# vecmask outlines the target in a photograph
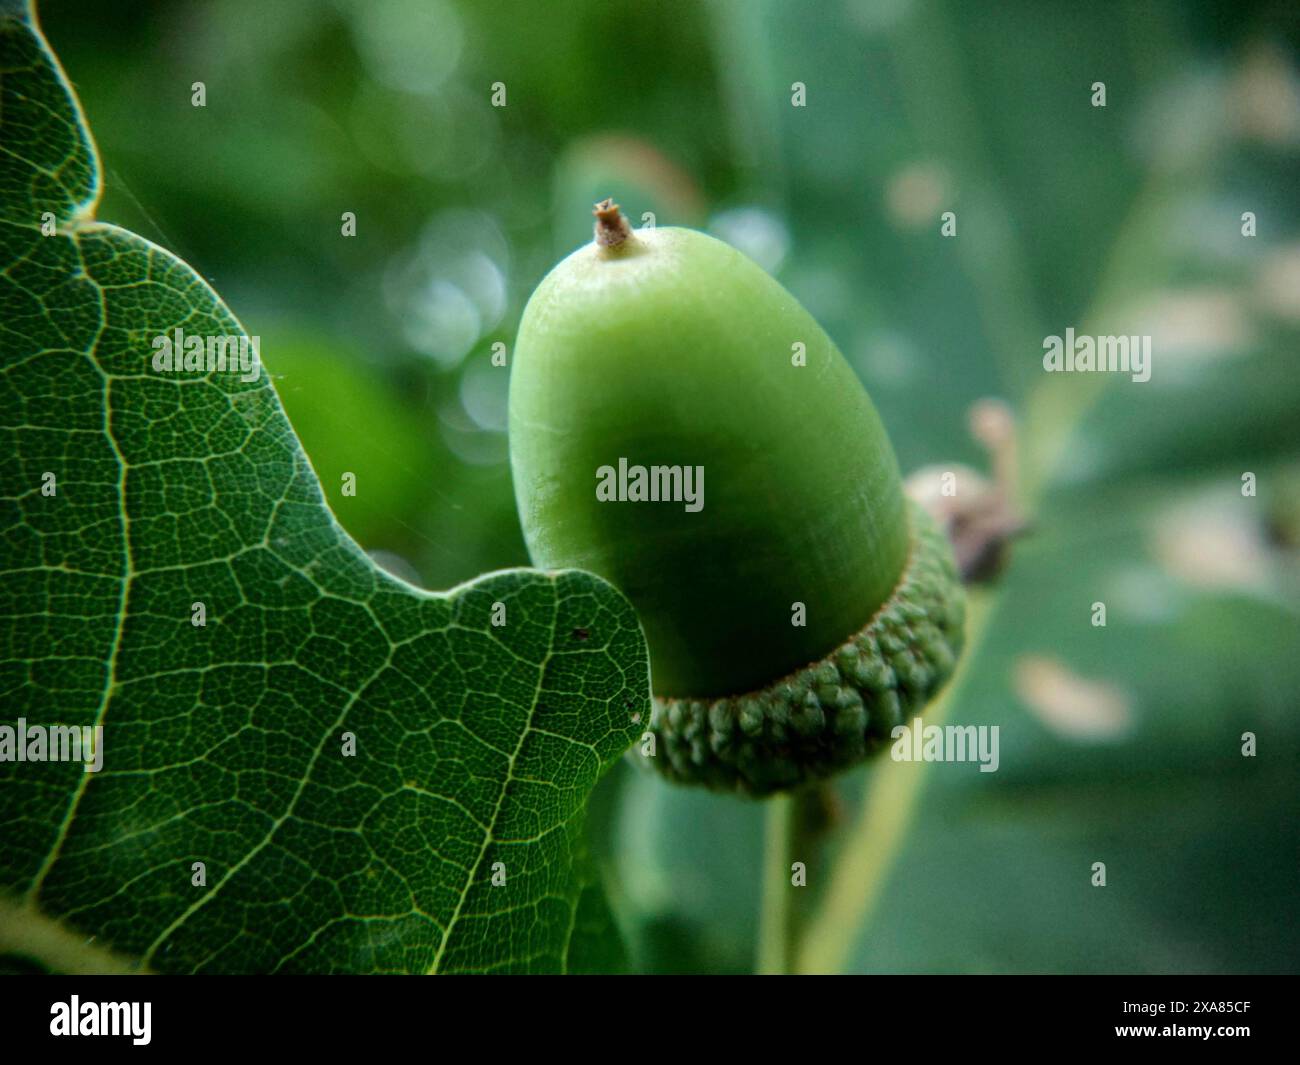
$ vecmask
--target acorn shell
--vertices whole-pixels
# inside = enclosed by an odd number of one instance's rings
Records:
[[[520,517],[531,558],[541,568],[576,567],[599,574],[618,586],[637,608],[649,643],[654,691],[675,699],[717,698],[755,690],[822,658],[863,628],[897,587],[913,544],[896,459],[877,413],[857,377],[823,330],[789,292],[740,252],[700,232],[672,227],[638,231],[618,247],[585,246],[567,257],[540,284],[524,311],[514,352],[509,405],[510,452]],[[683,501],[602,501],[597,498],[598,470],[618,467],[621,459],[629,466],[703,469],[703,506],[693,513]]]

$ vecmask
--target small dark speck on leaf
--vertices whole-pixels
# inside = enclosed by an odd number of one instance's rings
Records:
[[[581,628],[575,628],[572,633],[573,638],[579,641],[584,641],[588,639],[590,635],[589,629]]]

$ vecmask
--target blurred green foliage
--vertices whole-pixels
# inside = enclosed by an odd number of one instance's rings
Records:
[[[509,344],[526,296],[553,261],[585,239],[589,201],[612,192],[634,218],[703,226],[749,250],[819,317],[870,388],[906,469],[937,462],[985,463],[965,424],[970,402],[992,393],[1027,413],[1022,465],[1050,478],[1003,585],[1002,602],[950,720],[1002,726],[1000,772],[939,764],[878,906],[845,934],[854,970],[1294,970],[1300,967],[1296,906],[1300,664],[1296,566],[1300,307],[1300,97],[1295,6],[1287,3],[965,4],[951,0],[454,2],[450,0],[211,0],[118,4],[45,0],[41,20],[77,85],[108,168],[102,215],[167,245],[212,279],[252,333],[341,520],[366,548],[400,555],[413,578],[437,588],[526,560],[513,508],[503,432],[507,372],[489,362],[494,342]],[[637,966],[659,971],[748,970],[759,890],[761,806],[673,789],[627,770],[601,786],[597,841]],[[1094,333],[1151,332],[1157,352],[1150,384],[1055,379],[1050,405],[1041,365],[1043,336],[1092,326]],[[873,769],[846,775],[838,790],[851,811]],[[1081,419],[1058,453],[1047,445],[1054,426]],[[940,236],[939,212],[957,213],[957,238]],[[1092,862],[1107,861],[1108,887],[1089,886]],[[342,472],[359,473],[357,497],[340,495]],[[1089,624],[1094,601],[1108,603],[1107,628]],[[1258,734],[1258,757],[1240,756],[1244,731]],[[790,106],[791,83],[806,83],[807,107]],[[1241,496],[1242,472],[1258,476],[1259,496]],[[343,211],[357,213],[357,236],[340,236]],[[1242,237],[1242,212],[1257,214],[1258,236]],[[194,81],[206,83],[207,107],[190,106]],[[1095,81],[1106,83],[1107,107],[1090,106]],[[490,106],[493,83],[506,85],[507,106]]]

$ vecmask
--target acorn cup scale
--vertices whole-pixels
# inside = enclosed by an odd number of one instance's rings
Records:
[[[596,239],[558,264],[539,285],[524,311],[514,353],[509,402],[510,453],[520,518],[534,565],[592,571],[617,585],[636,607],[649,644],[655,701],[650,730],[657,740],[645,761],[675,780],[757,795],[814,781],[862,759],[948,678],[960,647],[964,605],[947,544],[927,514],[905,500],[892,447],[867,393],[825,332],[784,288],[740,252],[705,234],[678,227],[631,231],[613,204],[597,206]]]

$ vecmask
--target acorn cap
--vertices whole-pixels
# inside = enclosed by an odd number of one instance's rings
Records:
[[[913,548],[896,590],[861,629],[829,654],[753,692],[715,700],[655,698],[650,729],[657,739],[656,757],[642,759],[675,781],[758,796],[812,782],[861,761],[888,740],[892,729],[926,704],[951,675],[963,643],[965,599],[948,541],[927,511],[914,503],[908,508],[914,531]]]
[[[651,726],[664,748],[648,761],[674,778],[759,793],[822,775],[861,757],[892,699],[932,690],[950,670],[960,636],[960,588],[938,577],[945,548],[923,517],[909,513],[892,447],[870,398],[829,337],[789,292],[743,254],[704,233],[676,228],[630,230],[612,203],[596,206],[596,240],[564,259],[540,284],[525,309],[515,347],[509,399],[510,451],[521,522],[532,560],[542,568],[576,567],[599,574],[620,588],[636,607],[649,643],[653,689],[660,700]],[[851,645],[862,662],[879,662],[850,683],[834,676]],[[944,611],[923,625],[913,594],[931,608],[940,588]],[[831,752],[818,715],[846,738]],[[638,468],[662,491],[645,499],[646,476],[636,485]],[[861,705],[862,730],[852,726],[855,697]],[[728,705],[737,709],[732,726],[721,716]],[[889,655],[902,655],[903,678]]]

